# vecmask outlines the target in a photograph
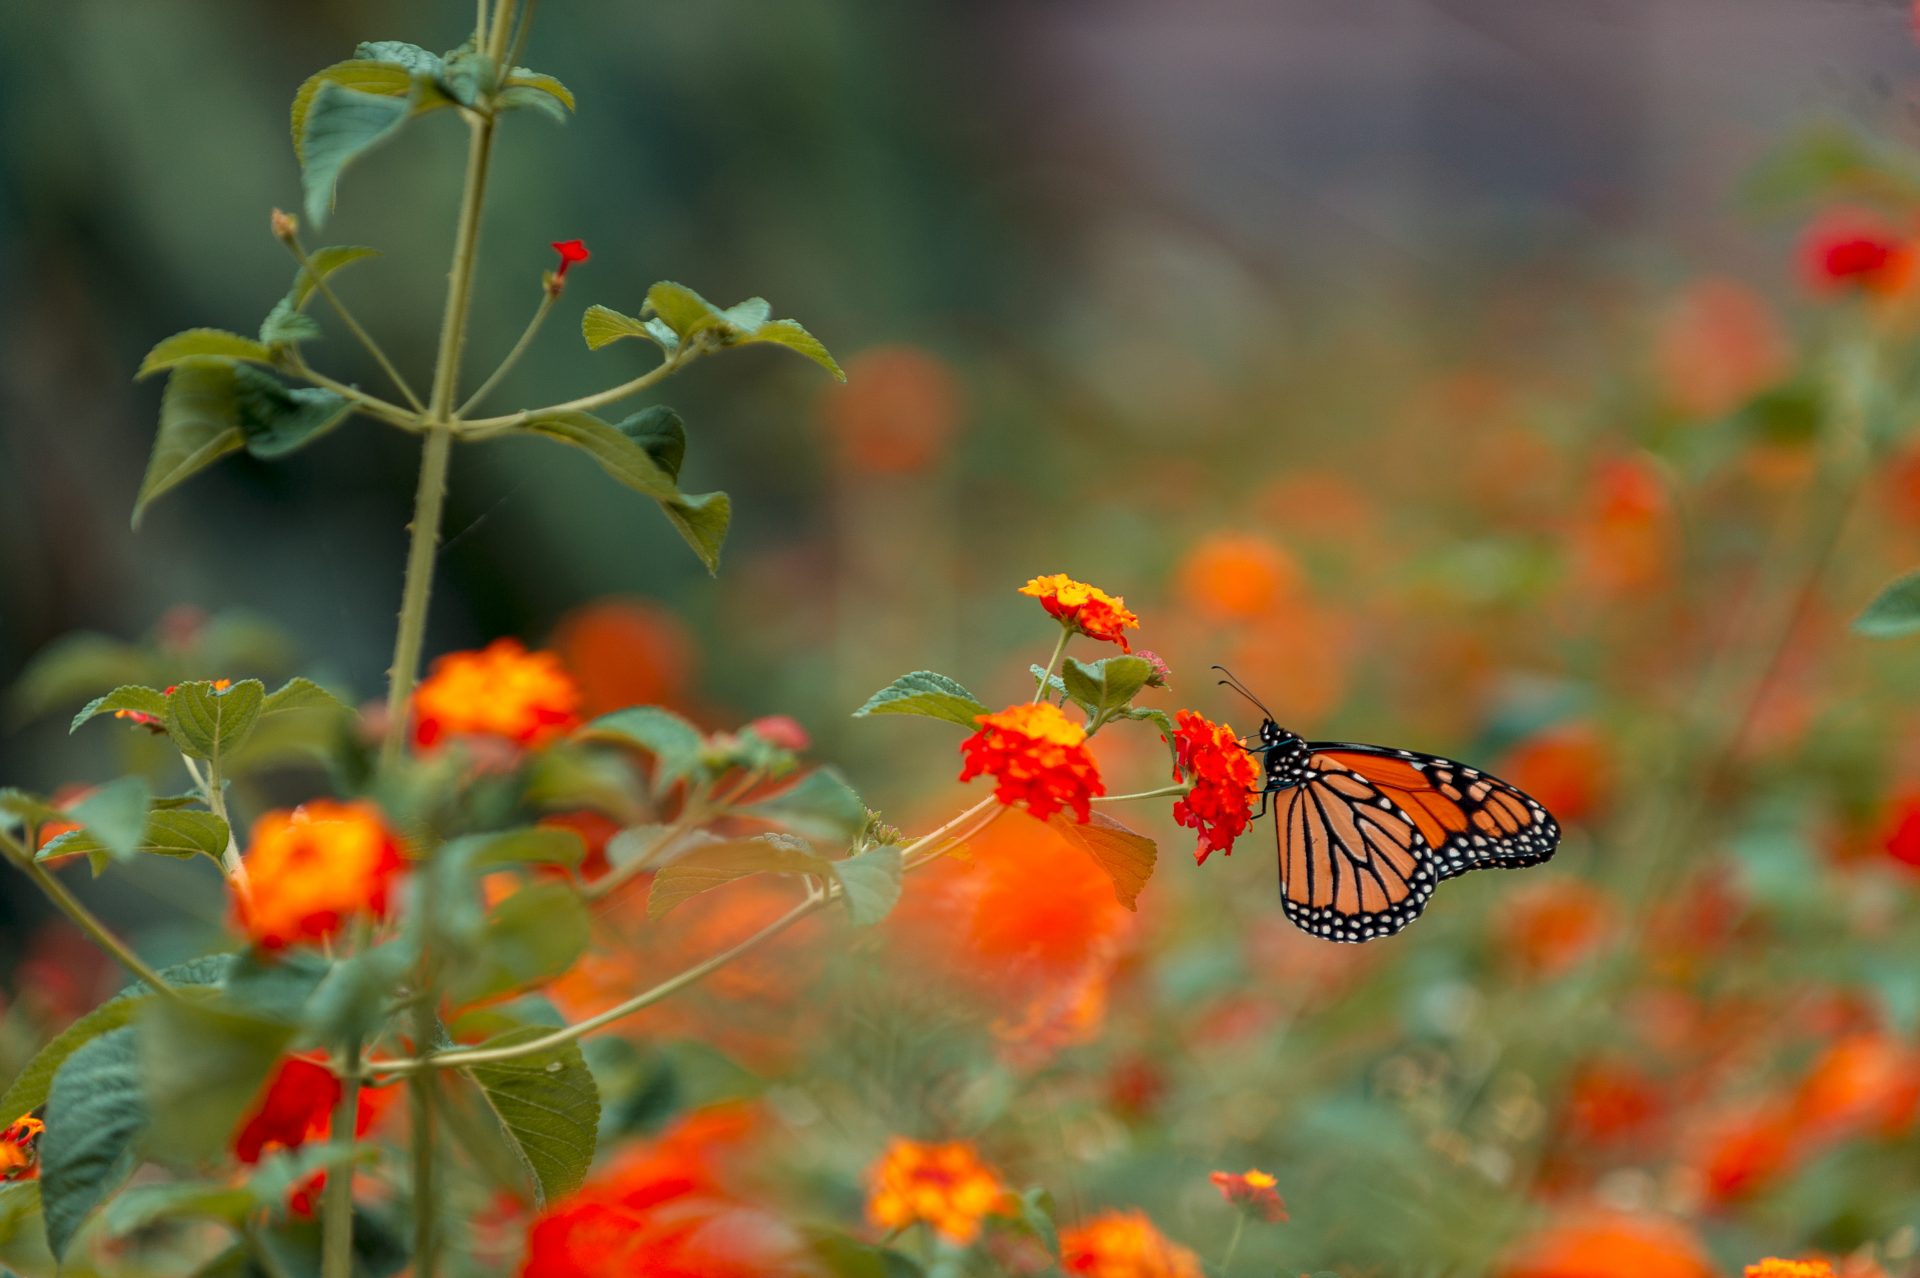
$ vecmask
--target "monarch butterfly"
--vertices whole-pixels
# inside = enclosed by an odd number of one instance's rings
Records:
[[[1230,673],[1222,682],[1249,698],[1264,714],[1257,745],[1242,745],[1262,763],[1261,814],[1274,805],[1281,904],[1289,920],[1313,936],[1355,944],[1397,933],[1421,914],[1439,882],[1477,869],[1525,867],[1547,861],[1557,849],[1561,829],[1541,803],[1511,784],[1454,760],[1397,748],[1342,742],[1308,741],[1280,727],[1266,707]]]

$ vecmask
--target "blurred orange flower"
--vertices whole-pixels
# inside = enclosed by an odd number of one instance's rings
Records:
[[[317,941],[337,935],[349,919],[361,915],[384,919],[388,909],[392,886],[402,867],[401,847],[374,804],[364,801],[344,802],[318,800],[293,810],[269,812],[257,820],[245,859],[249,889],[236,895],[236,914],[240,928],[261,948],[274,951],[302,941]]]
[[[1571,969],[1595,952],[1613,929],[1615,912],[1610,898],[1585,880],[1568,875],[1540,877],[1517,888],[1510,895],[1497,925],[1504,952],[1534,973],[1553,977]]]
[[[1744,1271],[1744,1278],[1837,1278],[1831,1264],[1824,1260],[1793,1260],[1774,1258],[1767,1258],[1746,1267]]]
[[[1908,792],[1895,799],[1888,830],[1884,837],[1884,846],[1893,859],[1905,865],[1920,869],[1920,794]]]
[[[44,1130],[44,1123],[30,1114],[18,1119],[0,1133],[0,1183],[38,1178],[37,1140]]]
[[[1564,826],[1582,823],[1606,801],[1612,778],[1611,759],[1598,734],[1589,724],[1568,723],[1541,730],[1511,748],[1498,768],[1499,774],[1537,798]]]
[[[1824,214],[1807,229],[1801,245],[1806,278],[1814,290],[1830,292],[1852,290],[1883,297],[1904,291],[1914,276],[1914,253],[1911,245],[1876,215],[1855,209],[1836,209]]]
[[[1185,607],[1211,621],[1249,621],[1265,616],[1299,592],[1303,575],[1292,557],[1272,542],[1251,534],[1224,533],[1204,538],[1189,550],[1176,571],[1179,593]]]
[[[1714,1278],[1715,1271],[1692,1234],[1676,1221],[1650,1215],[1604,1212],[1564,1220],[1522,1239],[1497,1269],[1498,1278]]]
[[[1049,702],[1016,705],[1001,712],[975,716],[981,729],[961,743],[964,765],[959,781],[987,774],[996,780],[995,796],[1004,805],[1023,804],[1036,818],[1043,819],[1064,808],[1072,811],[1082,824],[1091,820],[1090,800],[1105,793],[1105,786],[1086,744],[1086,731]]]
[[[914,347],[899,345],[866,350],[847,362],[847,382],[828,391],[822,401],[824,423],[837,441],[841,457],[854,469],[879,473],[902,474],[923,470],[939,458],[959,424],[962,408],[961,385],[939,357]]]
[[[1635,455],[1604,460],[1591,474],[1583,517],[1574,532],[1574,550],[1582,580],[1600,593],[1616,595],[1649,590],[1663,582],[1671,566],[1677,537],[1667,483],[1651,458]]]
[[[1184,709],[1176,712],[1173,746],[1177,757],[1176,779],[1186,779],[1192,788],[1173,805],[1173,817],[1178,825],[1198,831],[1199,839],[1195,854],[1196,864],[1203,864],[1212,851],[1231,852],[1232,845],[1251,823],[1252,796],[1260,781],[1260,768],[1252,754],[1241,746],[1231,726],[1211,722],[1198,713]]]
[[[1107,1211],[1061,1233],[1061,1264],[1066,1273],[1094,1278],[1205,1278],[1199,1258],[1191,1251],[1165,1238],[1142,1211]]]
[[[1248,1172],[1236,1174],[1219,1171],[1210,1174],[1210,1180],[1221,1193],[1227,1203],[1241,1208],[1269,1223],[1277,1223],[1288,1219],[1286,1208],[1276,1189],[1277,1181],[1273,1175],[1251,1168]]]
[[[895,1137],[868,1173],[867,1219],[880,1228],[893,1230],[924,1221],[949,1242],[965,1247],[978,1237],[985,1216],[1006,1213],[1011,1195],[997,1174],[981,1160],[973,1146],[965,1142],[925,1143]]]
[[[1124,599],[1062,574],[1032,578],[1018,593],[1039,599],[1047,612],[1076,633],[1098,640],[1118,644],[1124,652],[1132,651],[1124,632],[1139,627],[1138,617],[1124,606]]]
[[[580,714],[587,718],[637,705],[678,704],[692,676],[696,648],[684,622],[665,607],[644,599],[606,598],[569,610],[554,629],[550,645],[580,689]]]
[[[1804,1137],[1827,1140],[1862,1134],[1893,1136],[1911,1126],[1920,1107],[1920,1053],[1905,1043],[1878,1032],[1858,1032],[1839,1039],[1823,1051],[1795,1093],[1792,1111]]]
[[[427,678],[416,688],[413,700],[416,744],[428,749],[450,737],[467,735],[497,737],[527,747],[542,745],[577,725],[581,691],[553,652],[529,652],[518,640],[503,637],[481,650],[450,653],[436,659]]]
[[[1713,278],[1696,281],[1677,298],[1662,318],[1656,338],[1656,361],[1668,397],[1680,411],[1701,420],[1721,417],[1786,376],[1792,355],[1788,338],[1777,315],[1763,296],[1737,280]]]
[[[1699,1153],[1698,1166],[1708,1201],[1722,1205],[1753,1194],[1776,1182],[1801,1155],[1793,1117],[1788,1107],[1767,1100],[1708,1119],[1705,1130],[1688,1143]]]
[[[244,1165],[257,1165],[263,1158],[278,1151],[295,1149],[330,1138],[333,1109],[341,1097],[341,1083],[325,1065],[300,1057],[286,1057],[268,1081],[252,1113],[242,1123],[231,1142],[235,1158]],[[364,1088],[358,1098],[355,1123],[356,1135],[365,1135],[379,1114],[397,1093],[390,1089]],[[289,1208],[297,1215],[310,1216],[324,1187],[327,1173],[319,1170],[289,1189]]]

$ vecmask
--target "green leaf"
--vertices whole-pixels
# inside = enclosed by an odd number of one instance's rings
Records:
[[[741,814],[777,824],[809,838],[824,842],[848,843],[866,827],[868,813],[864,803],[837,771],[823,766],[808,773],[792,786],[766,799],[738,809]]]
[[[566,112],[573,112],[576,108],[575,96],[563,83],[553,76],[520,67],[513,67],[505,83],[508,90],[525,89],[547,97],[564,107]]]
[[[677,482],[686,451],[686,432],[683,420],[672,408],[662,405],[654,405],[640,411],[619,422],[616,427],[621,433],[644,449],[659,467]]]
[[[272,375],[243,365],[233,369],[238,423],[248,452],[263,459],[276,459],[297,450],[344,420],[352,412],[349,402],[332,391],[315,387],[290,388]]]
[[[1057,1261],[1060,1256],[1060,1242],[1055,1222],[1056,1208],[1051,1192],[1041,1186],[1031,1186],[1021,1193],[1019,1200],[1019,1221],[1022,1227],[1039,1241],[1049,1256]]]
[[[88,703],[73,719],[70,726],[70,733],[96,716],[126,710],[150,715],[158,719],[164,718],[166,711],[165,694],[155,689],[139,685],[122,685],[111,692]]]
[[[315,250],[308,254],[306,265],[296,269],[295,279],[286,300],[297,310],[304,308],[318,288],[319,283],[328,279],[340,269],[354,262],[379,255],[379,250],[364,246],[330,246]]]
[[[592,922],[576,891],[567,883],[549,881],[526,884],[492,907],[476,961],[457,966],[449,975],[447,994],[454,1006],[470,1004],[513,990],[530,988],[562,975],[586,951]]]
[[[600,1107],[598,1089],[577,1043],[567,1042],[532,1054],[470,1066],[466,1072],[475,1081],[516,1152],[533,1178],[538,1206],[579,1189],[593,1158]],[[526,1043],[552,1032],[544,1027],[528,1026],[503,1033],[479,1045],[486,1049]]]
[[[657,340],[645,321],[596,304],[587,308],[582,317],[582,335],[589,349],[596,351],[622,338],[632,337]]]
[[[65,811],[44,798],[13,787],[0,788],[0,829],[40,826],[50,821],[65,820]],[[0,1126],[4,1126],[7,1120],[0,1118]]]
[[[413,75],[404,67],[396,64],[357,59],[332,65],[317,72],[302,84],[292,103],[290,118],[290,132],[296,156],[304,162],[304,146],[307,119],[315,99],[322,87],[329,85],[365,93],[405,99],[414,92]]]
[[[0,1269],[13,1272],[24,1278],[50,1278],[58,1270],[58,1263],[47,1247],[38,1180],[0,1183]]]
[[[687,495],[662,504],[663,511],[688,545],[712,574],[717,574],[721,553],[730,524],[731,512],[730,498],[724,491],[697,495]]]
[[[94,830],[70,831],[51,840],[37,852],[36,860],[49,861],[82,853],[94,858],[105,853],[123,861],[136,855],[149,854],[185,858],[204,856],[219,864],[228,845],[229,827],[225,821],[210,812],[178,809],[155,809],[147,814],[144,826],[129,850],[122,852],[108,846]]]
[[[280,714],[317,711],[333,714],[349,714],[352,710],[336,696],[312,681],[303,677],[296,677],[263,698],[260,714],[263,718]]]
[[[273,354],[260,342],[230,332],[209,328],[195,328],[168,337],[153,348],[144,359],[136,376],[143,379],[158,372],[179,367],[192,361],[213,360],[225,363],[237,360],[263,364],[271,364]]]
[[[1048,819],[1048,824],[1090,855],[1111,878],[1118,901],[1130,910],[1137,910],[1137,895],[1151,877],[1158,855],[1154,841],[1095,810],[1089,823],[1080,823],[1067,813],[1056,813]]]
[[[442,57],[414,43],[396,40],[363,41],[355,48],[355,60],[389,63],[403,68],[411,74],[437,77],[442,73],[444,62]]]
[[[138,852],[152,800],[151,790],[142,776],[126,776],[105,784],[69,809],[70,816],[82,824],[104,849],[117,859],[127,860]]]
[[[1066,658],[1062,672],[1067,692],[1077,703],[1094,712],[1117,710],[1128,705],[1145,686],[1153,671],[1152,664],[1139,656],[1112,656],[1092,663],[1083,663],[1071,657]]]
[[[658,316],[684,344],[709,333],[714,344],[729,346],[762,343],[784,346],[823,366],[842,382],[846,377],[825,346],[794,320],[770,320],[770,306],[764,299],[754,298],[722,310],[688,287],[664,280],[650,287],[644,310]]]
[[[276,955],[266,955],[252,949],[233,956],[222,981],[222,1008],[237,1015],[285,1025],[298,1025],[304,1021],[313,995],[331,971],[331,960],[310,952],[295,950]]]
[[[724,333],[734,327],[725,313],[694,291],[672,281],[661,281],[650,287],[646,296],[644,311],[657,315],[669,326],[683,343],[705,331],[717,329]]]
[[[1884,589],[1853,622],[1851,628],[1855,633],[1876,638],[1894,638],[1920,632],[1920,570],[1899,577]]]
[[[306,218],[315,227],[322,225],[332,206],[337,179],[350,162],[393,135],[413,111],[412,99],[344,87],[336,80],[323,81],[309,100],[297,147],[302,163]]]
[[[119,1027],[81,1046],[66,1059],[52,1081],[45,1108],[45,1130],[39,1140],[41,1196],[49,1245],[55,1256],[63,1258],[87,1216],[130,1174],[137,1162],[136,1144],[147,1130],[148,1114],[141,1087],[141,1061],[134,1029]]]
[[[453,100],[468,108],[482,109],[485,99],[491,96],[498,84],[499,72],[494,60],[476,49],[464,47],[445,57],[437,83]]]
[[[586,451],[611,476],[626,486],[662,502],[674,501],[681,497],[674,478],[659,466],[647,451],[612,425],[587,413],[570,411],[538,415],[524,425],[525,430],[550,437]]]
[[[766,323],[750,336],[742,339],[742,343],[763,343],[783,346],[800,354],[829,371],[838,381],[846,382],[846,375],[825,346],[799,323],[789,318]]]
[[[257,678],[235,682],[224,690],[216,690],[211,681],[195,681],[179,684],[168,697],[167,727],[178,747],[191,757],[217,762],[240,745],[250,733],[262,709],[264,686]]]
[[[435,853],[432,863],[438,909],[436,933],[456,946],[469,951],[480,943],[486,919],[479,902],[479,880],[494,870],[520,865],[557,865],[575,869],[585,857],[585,845],[576,831],[558,828],[531,826],[497,832],[465,836],[447,842]]]
[[[301,312],[286,298],[281,298],[260,325],[259,341],[270,347],[295,345],[301,342],[320,338],[322,331],[317,321]]]
[[[152,1119],[149,1148],[170,1162],[188,1166],[224,1152],[241,1122],[255,1105],[269,1077],[295,1035],[295,1026],[287,1021],[243,1014],[204,1003],[155,998],[143,1001],[137,1020],[141,1080]]]
[[[238,1226],[259,1204],[249,1188],[220,1182],[183,1181],[133,1186],[114,1196],[102,1214],[102,1226],[108,1237],[117,1239],[166,1221],[188,1219],[215,1220]]]
[[[832,872],[839,885],[852,923],[857,926],[869,926],[883,920],[896,905],[901,893],[902,859],[900,849],[892,846],[883,846],[831,863]]]
[[[1054,674],[1048,677],[1048,688],[1051,694],[1058,696],[1065,696],[1067,691],[1065,683],[1060,674]],[[1037,688],[1042,676],[1047,673],[1044,668],[1036,664],[1030,664],[1030,673],[1035,680]]]
[[[988,712],[988,708],[957,681],[937,672],[922,670],[901,676],[873,695],[853,713],[853,717],[893,714],[913,715],[938,719],[971,729],[975,727],[975,717]]]
[[[558,123],[566,123],[569,114],[563,103],[551,95],[539,90],[523,86],[510,86],[504,88],[494,97],[497,110],[534,109]]]
[[[829,875],[833,864],[809,851],[803,842],[784,836],[775,835],[716,844],[697,849],[657,871],[649,890],[648,917],[656,920],[694,896],[745,877],[763,873]]]
[[[656,788],[663,788],[692,774],[698,765],[703,741],[701,732],[684,718],[660,707],[643,706],[628,708],[600,716],[583,727],[578,734],[582,739],[637,747],[652,754],[656,762],[654,777]]]
[[[405,942],[388,942],[335,962],[313,992],[304,1009],[303,1028],[310,1040],[328,1044],[370,1035],[388,1018],[387,1002],[411,970],[416,951]]]
[[[133,510],[132,525],[137,528],[146,508],[160,496],[215,461],[246,446],[239,422],[231,363],[196,358],[174,368],[163,395],[158,434]]]
[[[887,1247],[869,1244],[839,1234],[821,1233],[811,1238],[808,1250],[830,1278],[923,1278],[926,1272],[918,1261],[904,1253]]]
[[[0,1127],[5,1127],[46,1103],[49,1087],[61,1066],[83,1045],[130,1022],[141,1000],[135,996],[113,998],[81,1017],[43,1046],[15,1077],[0,1099]]]

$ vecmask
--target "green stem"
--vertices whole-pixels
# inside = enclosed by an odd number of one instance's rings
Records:
[[[123,965],[130,972],[161,995],[178,998],[178,992],[116,936],[47,869],[35,861],[30,850],[9,835],[0,835],[0,852],[34,883],[62,913],[78,926],[98,945]]]
[[[1072,627],[1062,624],[1061,633],[1043,674],[1038,678],[1036,692],[1033,699],[1036,703],[1044,699],[1050,690],[1050,682],[1064,654],[1068,642],[1072,634]]]
[[[473,408],[484,401],[486,397],[515,365],[530,345],[535,335],[558,299],[559,293],[550,289],[543,289],[542,300],[530,321],[511,350],[494,371],[455,412],[456,419],[463,417]]]
[[[1097,803],[1111,803],[1179,796],[1187,793],[1190,788],[1187,784],[1174,784],[1150,790],[1117,795],[1096,796],[1091,802]]]
[[[289,348],[283,354],[278,365],[282,370],[312,384],[330,390],[346,399],[363,413],[410,431],[422,430],[422,419],[418,413],[325,375],[311,368],[297,350]]]
[[[350,332],[368,352],[416,412],[424,412],[426,407],[380,346],[348,310],[322,274],[313,269],[306,252],[297,235],[285,234],[283,242],[324,300],[328,303]]]
[[[352,1167],[349,1163],[331,1170],[323,1192],[322,1215],[322,1278],[353,1278],[353,1230]],[[361,1087],[360,1068],[362,1045],[358,1036],[347,1040],[343,1048],[341,1067],[343,1073],[341,1092],[334,1108],[331,1126],[332,1143],[351,1145],[356,1138],[358,1104]]]
[[[182,761],[212,814],[219,818],[228,828],[227,847],[223,853],[221,864],[227,876],[243,895],[250,894],[250,882],[242,859],[225,799],[224,788],[217,763],[209,759],[208,771],[203,774],[191,756],[181,754]]]
[[[474,419],[461,423],[460,431],[464,438],[479,439],[511,431],[538,417],[563,412],[587,412],[630,396],[653,386],[695,359],[704,352],[697,348],[684,348],[640,376],[608,390],[547,406],[494,417]]]
[[[1220,1263],[1219,1269],[1221,1278],[1227,1278],[1243,1236],[1247,1215],[1244,1210],[1236,1211],[1236,1222],[1224,1255]]]
[[[434,1157],[437,1139],[437,1111],[430,1072],[423,1071],[408,1079],[409,1110],[412,1123],[413,1199],[415,1238],[413,1272],[424,1277],[434,1273],[438,1239]],[[436,1027],[436,998],[425,998],[416,1002],[413,1012],[415,1042],[422,1047],[431,1047]]]

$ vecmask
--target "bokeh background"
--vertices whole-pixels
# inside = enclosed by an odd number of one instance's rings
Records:
[[[524,61],[568,82],[582,109],[565,128],[518,118],[500,142],[467,384],[519,333],[558,238],[590,244],[552,326],[496,398],[501,410],[571,397],[640,371],[635,343],[587,353],[572,319],[590,301],[636,311],[650,281],[675,278],[724,303],[759,293],[824,339],[852,374],[844,389],[776,350],[699,365],[661,393],[690,424],[689,486],[730,490],[737,514],[720,578],[708,579],[653,510],[577,456],[531,441],[458,450],[428,648],[439,653],[509,634],[559,649],[603,706],[659,700],[714,726],[790,713],[875,805],[910,828],[953,810],[957,759],[935,725],[847,718],[870,691],[909,668],[946,670],[998,705],[1050,643],[1019,583],[1063,570],[1125,595],[1175,676],[1162,701],[1254,726],[1205,668],[1226,662],[1300,732],[1444,751],[1508,772],[1562,812],[1568,844],[1551,868],[1454,883],[1404,938],[1337,951],[1291,933],[1272,899],[1264,829],[1197,872],[1163,811],[1161,867],[1136,919],[1089,905],[1040,912],[1023,926],[1059,945],[971,955],[1050,997],[1051,1034],[904,1030],[913,1002],[856,970],[732,994],[818,1010],[821,1031],[757,1072],[790,1081],[784,1117],[857,1107],[871,1129],[1016,1127],[1009,1151],[1073,1213],[1133,1202],[1212,1259],[1230,1222],[1204,1173],[1256,1163],[1278,1174],[1295,1219],[1248,1238],[1245,1267],[1476,1274],[1539,1228],[1643,1229],[1717,1263],[1816,1246],[1906,1272],[1920,1201],[1910,1130],[1920,1079],[1912,796],[1920,791],[1914,652],[1847,636],[1848,616],[1920,555],[1920,474],[1891,388],[1872,465],[1834,488],[1832,352],[1877,342],[1886,388],[1911,364],[1915,331],[1894,305],[1826,297],[1805,278],[1803,237],[1825,202],[1814,182],[1757,198],[1754,177],[1811,127],[1848,128],[1897,148],[1915,142],[1920,59],[1906,5],[1825,0],[1361,0],[1309,2],[546,4]],[[367,37],[455,44],[471,14],[463,2],[25,1],[0,21],[0,684],[73,630],[131,640],[217,614],[254,667],[306,668],[368,698],[383,685],[417,453],[410,438],[358,421],[280,465],[232,458],[158,503],[136,536],[127,525],[160,393],[130,374],[157,338],[196,324],[250,331],[291,278],[266,216],[300,197],[284,120],[293,87]],[[351,172],[325,240],[382,248],[337,285],[408,370],[431,361],[462,152],[452,118],[431,117]],[[37,901],[3,894],[10,1052],[112,981],[37,931]],[[109,775],[111,752],[27,692],[0,735],[0,780],[45,790]],[[106,911],[158,950],[189,945],[203,874],[169,864],[91,889]],[[1116,790],[1157,785],[1165,758],[1147,733],[1102,753]],[[860,1101],[803,1081],[851,1054],[871,1072]],[[316,361],[371,388],[380,374],[339,334]],[[319,783],[295,772],[259,797],[296,799]],[[842,1197],[873,1142],[842,1150]]]

